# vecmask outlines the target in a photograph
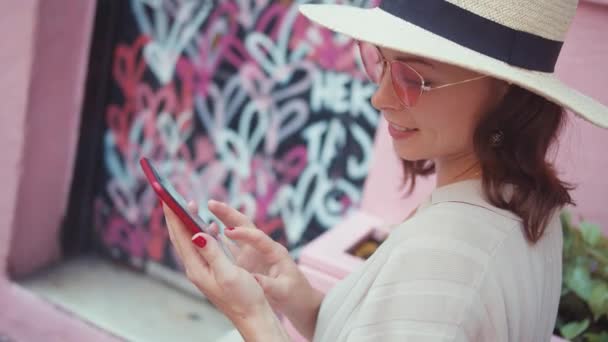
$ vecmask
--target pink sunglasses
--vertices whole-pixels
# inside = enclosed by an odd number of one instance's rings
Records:
[[[369,43],[358,42],[360,53],[364,67],[368,76],[373,83],[380,84],[381,80],[385,73],[386,67],[389,66],[391,81],[395,92],[405,107],[410,108],[414,106],[423,92],[443,88],[450,86],[478,80],[489,76],[485,75],[461,81],[432,87],[426,84],[424,78],[413,68],[405,62],[394,60],[390,61],[385,58],[377,47]]]

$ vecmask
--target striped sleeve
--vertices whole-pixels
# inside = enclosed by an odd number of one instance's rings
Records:
[[[437,235],[423,234],[400,242],[390,254],[360,307],[353,325],[349,329],[347,341],[426,341],[430,342],[449,341],[492,341],[496,340],[483,304],[479,296],[479,287],[487,270],[492,251],[478,247],[469,241]]]

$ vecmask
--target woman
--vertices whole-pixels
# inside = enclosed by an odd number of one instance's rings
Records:
[[[564,107],[602,127],[608,126],[608,108],[560,83],[552,74],[562,43],[577,6],[576,0],[426,0],[422,1],[386,0],[379,8],[365,9],[333,5],[302,5],[301,12],[315,22],[357,39],[366,72],[379,86],[371,101],[388,122],[395,150],[403,160],[405,174],[413,189],[416,177],[436,173],[437,187],[411,217],[394,229],[388,238],[364,265],[342,281],[325,297],[310,286],[284,248],[260,232],[244,215],[222,203],[211,201],[208,208],[227,226],[226,237],[238,242],[241,249],[233,248],[237,264],[229,263],[212,236],[201,233],[191,237],[173,213],[165,209],[172,240],[183,260],[189,279],[232,321],[247,341],[288,340],[273,311],[283,312],[304,336],[320,341],[548,341],[553,331],[560,296],[562,238],[559,217],[560,208],[572,202],[567,184],[560,180],[546,156],[565,120]]]

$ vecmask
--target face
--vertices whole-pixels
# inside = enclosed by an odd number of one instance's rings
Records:
[[[436,160],[456,158],[473,154],[473,136],[475,128],[482,115],[497,104],[505,90],[505,83],[489,77],[447,87],[423,92],[411,108],[406,108],[393,88],[390,74],[387,69],[380,81],[379,86],[372,98],[372,105],[381,112],[389,124],[389,132],[392,137],[395,150],[401,158],[412,161],[425,159]],[[379,49],[383,56],[389,61],[396,59],[406,62],[422,76],[426,85],[433,87],[474,78],[482,75],[469,70],[427,59],[423,59],[410,55],[386,49]],[[402,131],[408,129],[407,133]]]

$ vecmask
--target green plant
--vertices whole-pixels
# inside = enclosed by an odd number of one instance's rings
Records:
[[[583,221],[574,224],[570,212],[564,211],[561,215],[562,226],[564,238],[563,257],[563,281],[556,328],[556,332],[563,337],[574,342],[608,342],[608,239],[603,235],[599,226]]]

